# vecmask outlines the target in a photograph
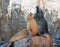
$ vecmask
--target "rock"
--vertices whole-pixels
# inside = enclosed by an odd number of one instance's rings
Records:
[[[53,35],[53,45],[55,45],[60,46],[60,34],[57,34]]]
[[[30,47],[29,38],[24,38],[24,39],[17,41],[14,43],[14,47]]]

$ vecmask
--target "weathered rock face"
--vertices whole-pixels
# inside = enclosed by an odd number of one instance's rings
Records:
[[[40,8],[44,11],[44,15],[46,20],[48,23],[48,28],[50,29],[48,29],[50,33],[54,34],[57,33],[59,34],[60,30],[60,26],[59,22],[60,18],[59,19],[60,15],[59,13],[60,13],[59,9],[60,11],[60,5],[59,7],[60,1],[58,0],[43,0],[45,1],[41,0],[40,1]]]
[[[16,9],[12,10],[12,17],[10,19],[7,15],[7,11],[8,3],[10,1],[4,0],[1,1],[2,5],[2,9],[0,9],[4,12],[3,13],[2,17],[3,15],[2,19],[0,18],[1,19],[0,23],[1,27],[0,25],[0,30],[1,34],[0,32],[0,38],[4,40],[4,41],[8,41],[11,37],[21,30],[26,27],[26,22],[23,16],[20,16],[24,14],[20,14],[23,12],[20,12],[19,14],[18,9],[14,10]],[[1,10],[0,12],[2,13]],[[7,3],[6,4],[6,2],[7,2]],[[0,15],[0,17],[1,17],[1,16]]]

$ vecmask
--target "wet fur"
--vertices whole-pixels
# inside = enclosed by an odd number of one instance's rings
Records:
[[[31,38],[30,43],[31,43],[31,47],[53,47],[52,38],[50,35],[46,35],[46,37],[40,36],[36,36]]]
[[[14,42],[22,39],[28,36],[28,30],[27,29],[23,29],[23,30],[19,32],[14,36],[10,39],[10,42]]]
[[[27,29],[31,31],[33,35],[33,36],[37,35],[38,31],[37,23],[36,22],[33,16],[32,17],[32,13],[31,12],[27,19]]]
[[[43,9],[38,8],[40,7],[38,5],[36,8],[36,14],[34,18],[35,18],[38,26],[38,29],[39,35],[46,33],[50,33],[48,31],[48,26],[47,22],[44,18],[44,14],[42,10]]]

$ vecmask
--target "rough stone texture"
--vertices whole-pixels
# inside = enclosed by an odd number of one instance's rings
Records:
[[[18,41],[14,43],[14,47],[30,47],[29,38],[25,38],[23,39]]]
[[[59,35],[60,30],[60,26],[59,22],[60,18],[59,19],[60,15],[60,10],[59,12],[60,8],[60,5],[59,7],[60,1],[58,0],[43,0],[45,1],[41,0],[40,1],[40,7],[44,12],[44,16],[48,24],[48,29],[51,34],[53,34],[58,33]]]
[[[0,26],[1,24],[0,30],[1,34],[0,32],[0,38],[5,41],[7,41],[14,35],[21,30],[26,27],[26,22],[23,16],[21,16],[21,11],[19,15],[18,8],[15,12],[15,10],[12,10],[12,17],[10,19],[7,15],[7,10],[8,4],[8,0],[1,0],[2,4],[2,9],[1,9],[3,12],[3,16],[2,14],[3,18],[2,19],[0,18],[1,19],[0,24],[1,22]],[[2,13],[1,10],[0,12]],[[17,15],[16,16],[16,14],[17,14]],[[1,17],[1,16],[0,15],[0,17]]]

